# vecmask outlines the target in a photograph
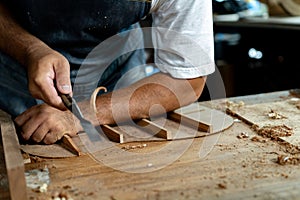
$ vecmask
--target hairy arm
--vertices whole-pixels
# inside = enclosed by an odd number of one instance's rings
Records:
[[[141,80],[131,86],[116,91],[98,96],[96,100],[97,114],[97,119],[91,110],[87,110],[88,106],[88,102],[84,102],[80,103],[83,110],[87,118],[92,121],[94,125],[103,124],[111,124],[123,122],[129,119],[135,119],[146,118],[163,114],[196,101],[202,93],[205,83],[207,77],[202,77],[191,79],[177,79],[173,78],[167,74],[162,73],[158,73]]]
[[[58,94],[58,91],[66,94],[71,93],[70,72],[70,67],[66,58],[52,49],[39,39],[22,28],[14,19],[7,8],[0,2],[0,50],[6,53],[21,63],[27,70],[28,74],[29,90],[33,97],[44,100],[48,104],[61,109],[65,109],[61,100]]]
[[[17,60],[23,65],[25,66],[26,65],[27,55],[30,50],[30,48],[34,48],[37,46],[43,46],[44,44],[37,38],[30,34],[22,28],[17,23],[10,14],[9,12],[1,2],[0,4],[0,49],[4,52],[5,52]]]

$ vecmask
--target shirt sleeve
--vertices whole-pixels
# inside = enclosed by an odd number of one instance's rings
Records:
[[[153,0],[151,11],[153,21],[152,24],[152,39],[154,51],[154,61],[158,68],[164,73],[168,73],[175,78],[194,78],[211,74],[215,71],[214,52],[212,7],[212,2],[209,0]]]

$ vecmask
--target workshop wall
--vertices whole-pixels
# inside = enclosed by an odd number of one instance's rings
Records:
[[[299,57],[297,49],[300,45],[299,32],[300,34],[300,17],[299,20],[299,25],[295,24],[277,24],[259,23],[256,25],[249,23],[255,21],[255,18],[248,20],[244,18],[234,21],[214,21],[215,45],[215,58],[217,66],[222,75],[226,91],[227,97],[262,93],[285,90],[295,88],[299,88],[300,82],[298,76],[300,72]],[[284,17],[298,17],[289,15],[286,12]],[[274,17],[279,17],[274,15],[265,17],[267,19]],[[261,2],[269,3],[272,1],[262,1]],[[256,18],[258,20],[263,18]],[[208,98],[204,96],[203,99]]]

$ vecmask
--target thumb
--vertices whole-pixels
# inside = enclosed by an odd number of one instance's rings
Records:
[[[68,94],[72,93],[72,90],[70,78],[70,67],[68,63],[64,63],[64,65],[60,65],[55,71],[56,71],[56,85],[59,92],[64,94]]]

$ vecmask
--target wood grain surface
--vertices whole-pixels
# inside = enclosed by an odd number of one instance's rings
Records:
[[[121,144],[117,143],[113,146],[100,152],[98,156],[92,156],[88,154],[82,156],[57,159],[40,158],[35,156],[30,156],[31,163],[25,164],[25,170],[49,168],[51,182],[45,192],[38,192],[28,188],[27,191],[29,199],[52,199],[56,197],[67,197],[67,199],[92,200],[96,199],[107,200],[119,199],[126,200],[152,199],[177,200],[195,199],[226,200],[254,199],[252,200],[281,199],[298,200],[300,195],[300,177],[299,164],[287,164],[283,165],[278,163],[278,156],[283,155],[291,157],[300,155],[288,153],[279,142],[271,140],[251,140],[255,137],[260,137],[250,126],[239,120],[234,120],[234,124],[224,131],[204,137],[199,137],[183,140],[130,142]],[[244,101],[248,105],[257,103],[281,101],[288,98],[288,91],[269,94],[257,95],[227,99],[235,102]],[[227,98],[210,102],[200,102],[204,105],[214,108],[224,108]],[[241,133],[245,133],[247,137],[238,137]],[[176,153],[177,157],[170,160]],[[205,151],[205,156],[200,156]]]
[[[241,119],[252,125],[256,125],[259,128],[268,127],[285,126],[292,129],[293,135],[286,137],[279,137],[283,140],[293,145],[300,147],[300,110],[298,106],[300,103],[300,99],[291,97],[292,98],[284,99],[280,101],[265,103],[261,103],[252,105],[248,105],[237,107],[230,108],[230,111],[235,114]]]

